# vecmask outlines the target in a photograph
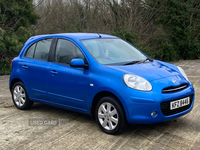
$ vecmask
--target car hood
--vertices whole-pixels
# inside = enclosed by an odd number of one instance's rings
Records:
[[[149,81],[155,80],[172,76],[180,75],[180,72],[178,72],[178,68],[176,66],[159,61],[154,60],[154,61],[146,63],[130,65],[118,66],[107,66],[108,68],[113,69],[120,72],[125,74],[129,73],[130,74],[134,74],[144,78],[145,79]]]

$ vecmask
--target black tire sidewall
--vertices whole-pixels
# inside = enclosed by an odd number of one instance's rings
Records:
[[[125,114],[122,107],[116,99],[116,98],[110,96],[106,96],[106,97],[101,98],[97,104],[95,111],[95,115],[96,121],[101,130],[106,133],[109,134],[115,135],[121,133],[123,129],[125,122],[125,118],[126,120]],[[99,107],[102,103],[106,103],[104,102],[108,102],[110,103],[116,108],[118,115],[118,124],[116,128],[112,130],[107,130],[103,127],[102,126],[99,121],[98,116],[98,111]]]
[[[31,107],[33,103],[33,101],[30,101],[30,100],[27,93],[26,89],[23,83],[21,82],[17,82],[13,85],[12,90],[12,99],[15,106],[19,109],[23,110],[27,109]],[[14,98],[13,91],[14,93],[14,89],[17,85],[18,87],[18,85],[22,87],[24,89],[26,98],[25,102],[23,106],[19,106],[15,103]]]

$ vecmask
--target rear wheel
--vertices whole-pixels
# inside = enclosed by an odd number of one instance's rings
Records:
[[[26,89],[23,83],[21,82],[17,82],[13,85],[12,90],[12,97],[14,105],[19,109],[24,110],[29,108],[33,105],[33,101],[30,100],[27,94]]]
[[[96,120],[98,124],[102,131],[108,134],[117,134],[122,133],[126,126],[126,119],[125,114],[122,107],[114,97],[111,97],[107,96],[109,97],[104,97],[100,99],[97,105],[95,113]]]

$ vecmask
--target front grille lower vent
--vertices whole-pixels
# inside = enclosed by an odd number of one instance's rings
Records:
[[[170,102],[175,101],[175,100],[168,101],[160,103],[160,107],[163,114],[163,115],[167,116],[182,112],[183,111],[184,111],[190,108],[192,103],[193,103],[193,97],[194,95],[193,94],[189,96],[190,98],[190,104],[176,109],[170,110]]]
[[[171,86],[163,89],[162,92],[163,93],[167,93],[176,92],[184,89],[188,87],[188,85],[189,84],[185,83],[183,84],[182,84],[178,86]]]

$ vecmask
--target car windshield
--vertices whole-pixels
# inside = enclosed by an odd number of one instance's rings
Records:
[[[82,40],[83,45],[84,45],[94,58],[100,63],[106,65],[128,65],[140,62],[143,62],[148,59],[146,56],[134,47],[121,39],[91,39],[87,40]]]

